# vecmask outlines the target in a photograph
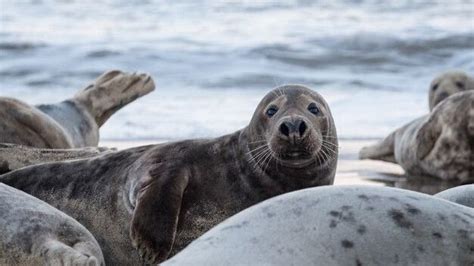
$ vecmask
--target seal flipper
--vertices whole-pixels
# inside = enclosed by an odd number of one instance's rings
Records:
[[[397,163],[395,159],[394,152],[394,144],[396,131],[391,133],[391,134],[381,141],[373,145],[362,148],[359,153],[359,159],[365,159],[380,160],[395,163]]]
[[[434,116],[431,116],[419,129],[416,135],[415,140],[415,144],[416,158],[419,160],[423,160],[431,151],[434,147],[442,131],[441,125],[435,121]]]
[[[138,193],[136,206],[133,215],[131,223],[130,234],[133,246],[138,249],[139,255],[146,263],[155,264],[164,260],[168,257],[173,245],[176,233],[183,195],[188,183],[189,177],[185,170],[175,175],[161,175],[158,179],[149,173],[148,176],[142,177],[146,180],[152,176],[151,181],[147,182]]]
[[[145,74],[126,73],[118,70],[112,70],[103,74],[92,84],[91,84],[76,94],[72,100],[83,105],[94,119],[99,127],[103,125],[108,119],[113,114],[124,106],[138,98],[145,95],[154,90],[155,86],[153,80],[149,75]]]
[[[91,255],[84,253],[57,240],[50,240],[46,242],[41,246],[39,251],[44,259],[46,265],[66,265],[89,266],[98,266],[102,265],[97,258]]]

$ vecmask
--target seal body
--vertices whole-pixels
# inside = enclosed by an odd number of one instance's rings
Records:
[[[150,92],[154,89],[154,83],[150,76],[143,74],[129,74],[118,71],[109,71],[100,76],[95,82],[79,92],[72,98],[56,104],[45,104],[34,106],[12,98],[0,97],[0,143],[6,143],[17,144],[41,148],[61,149],[97,146],[99,139],[99,129],[110,116],[125,105]]]
[[[319,94],[304,87],[295,85],[277,88],[264,97],[247,127],[234,133],[214,139],[191,140],[134,148],[88,159],[26,167],[1,176],[0,181],[15,187],[42,199],[75,218],[92,232],[101,245],[107,263],[112,265],[140,263],[140,257],[149,263],[159,262],[178,251],[206,231],[226,218],[254,204],[276,195],[303,188],[333,184],[337,159],[337,138],[334,124],[327,104]]]
[[[474,91],[467,91],[454,94],[438,104],[429,115],[420,118],[413,121],[392,133],[386,138],[375,145],[363,148],[359,154],[361,159],[375,159],[398,163],[406,171],[409,176],[429,176],[447,180],[457,180],[463,182],[474,182]]]
[[[75,220],[44,202],[21,191],[0,183],[0,265],[82,265],[86,266],[99,265],[105,265],[100,247],[90,232]]]
[[[474,209],[416,192],[384,187],[354,186],[327,186],[296,191],[272,198],[237,214],[210,230],[162,265],[346,265],[471,265],[474,261]]]
[[[434,196],[448,200],[463,205],[473,208],[474,208],[474,185],[462,185],[464,186],[460,186],[453,188],[448,189],[434,195]]]
[[[430,112],[438,104],[443,100],[456,93],[470,90],[474,90],[474,78],[466,73],[461,71],[450,71],[441,74],[434,78],[430,85],[429,92],[429,106]]]

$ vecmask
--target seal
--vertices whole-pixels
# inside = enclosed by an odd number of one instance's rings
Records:
[[[438,104],[430,114],[417,119],[396,130],[383,140],[375,145],[362,148],[359,154],[360,159],[372,159],[398,163],[406,172],[408,176],[419,176],[434,177],[446,180],[452,180],[464,183],[474,181],[474,130],[474,90],[454,94]]]
[[[0,265],[76,265],[80,266],[105,265],[100,247],[90,232],[75,220],[44,202],[21,191],[0,183]]]
[[[466,185],[460,186],[453,188],[448,189],[434,195],[435,196],[441,198],[464,205],[469,207],[474,208],[474,185],[470,184],[472,185]]]
[[[0,143],[10,143],[42,148],[60,149],[85,147],[90,146],[97,146],[99,139],[99,129],[107,120],[113,114],[127,104],[144,95],[154,90],[154,83],[151,77],[145,74],[130,74],[115,70],[104,73],[96,81],[80,91],[72,98],[56,104],[45,104],[34,106],[12,98],[0,97]]]
[[[474,78],[470,76],[466,73],[462,71],[450,71],[441,74],[434,78],[430,85],[429,94],[429,107],[430,111],[439,103],[443,100],[452,95],[459,92],[470,90],[474,90]]]
[[[472,265],[474,261],[474,209],[421,193],[393,188],[368,186],[328,186],[301,190],[275,197],[245,210],[228,219],[203,235],[178,254],[162,264],[163,266],[178,265],[232,265],[236,264],[245,265]]]
[[[337,161],[338,145],[335,125],[327,103],[318,93],[299,85],[287,85],[275,89],[266,95],[257,107],[248,126],[231,134],[213,139],[186,140],[177,142],[133,148],[88,159],[31,166],[10,172],[0,177],[0,181],[24,191],[47,202],[76,219],[93,233],[101,245],[107,265],[137,265],[142,257],[147,263],[157,263],[183,248],[206,231],[228,217],[252,205],[271,197],[294,190],[333,183]]]

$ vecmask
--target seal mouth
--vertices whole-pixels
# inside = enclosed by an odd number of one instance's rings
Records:
[[[298,168],[306,167],[314,162],[314,160],[309,152],[300,150],[296,150],[292,151],[289,151],[285,153],[280,155],[279,158],[275,158],[280,164],[287,167]]]

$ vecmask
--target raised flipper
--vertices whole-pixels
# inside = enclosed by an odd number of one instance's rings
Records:
[[[127,73],[117,70],[113,70],[103,74],[92,84],[91,84],[76,94],[72,100],[80,103],[85,106],[100,128],[105,123],[109,117],[124,106],[138,98],[154,90],[155,86],[152,78],[146,74]]]
[[[392,132],[391,134],[381,141],[373,145],[362,148],[359,153],[359,159],[367,159],[387,161],[387,162],[396,163],[394,153],[394,149],[395,133],[397,132]]]
[[[92,157],[107,153],[113,151],[113,149],[102,147],[92,147],[72,149],[44,149],[36,148],[13,144],[0,143],[0,174],[31,165],[43,163]]]
[[[416,158],[419,160],[423,160],[431,151],[434,147],[442,131],[441,125],[436,121],[437,117],[432,115],[419,129],[416,136],[415,141]]]
[[[169,255],[173,245],[177,228],[183,194],[187,186],[189,178],[188,173],[184,170],[180,170],[177,174],[165,174],[151,174],[158,171],[150,171],[138,182],[139,186],[137,189],[136,202],[131,224],[130,235],[133,246],[138,249],[139,255],[146,263],[155,264],[166,259]]]

